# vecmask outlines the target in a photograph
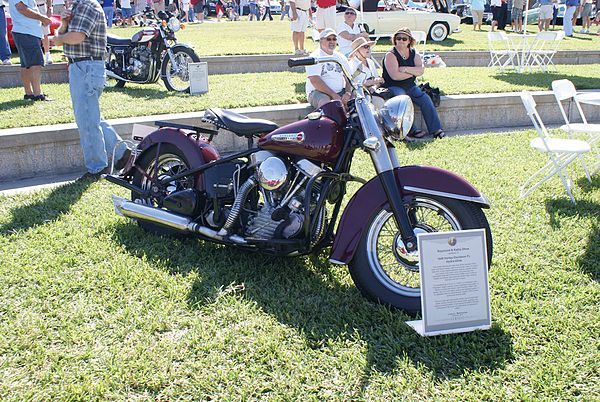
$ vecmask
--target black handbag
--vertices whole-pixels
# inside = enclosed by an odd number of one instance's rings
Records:
[[[418,85],[420,89],[430,97],[433,103],[436,108],[440,105],[441,97],[440,90],[439,88],[430,86],[429,82],[426,83]]]
[[[393,93],[387,88],[379,87],[373,92],[372,96],[377,96],[381,98],[386,101],[394,97]]]

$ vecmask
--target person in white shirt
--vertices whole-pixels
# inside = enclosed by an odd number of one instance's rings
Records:
[[[353,50],[351,46],[352,42],[359,37],[363,37],[368,40],[368,33],[364,32],[356,21],[357,15],[357,11],[353,8],[347,8],[344,13],[344,22],[340,23],[337,28],[339,51],[346,56]]]
[[[304,50],[305,31],[307,30],[309,21],[308,12],[311,5],[310,0],[290,0],[289,17],[291,21],[292,39],[295,50],[294,54],[302,56],[309,54]]]
[[[306,90],[307,98],[309,102],[313,107],[318,108],[333,100],[341,101],[345,107],[352,95],[350,83],[347,81],[342,69],[337,63],[330,62],[312,65],[305,68],[307,73]],[[311,55],[311,57],[323,57],[332,56],[336,57],[349,73],[351,70],[347,60],[343,55],[335,50],[337,43],[337,33],[332,29],[329,28],[322,31],[319,36],[319,47]]]
[[[376,41],[368,41],[363,37],[359,37],[352,42],[352,50],[349,56],[349,63],[352,74],[352,79],[353,83],[363,86],[365,90],[372,94],[385,82],[378,72],[376,63],[371,57],[372,46],[376,45]],[[384,104],[384,99],[378,96],[372,96],[372,103],[378,111]]]

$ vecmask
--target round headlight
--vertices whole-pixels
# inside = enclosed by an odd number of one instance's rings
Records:
[[[380,110],[379,114],[380,114],[383,126],[387,135],[397,141],[402,140],[409,132],[412,126],[414,118],[414,107],[412,101],[408,95],[400,95],[388,100]]]
[[[175,17],[171,17],[168,22],[168,28],[174,32],[178,31],[180,28],[180,21]]]

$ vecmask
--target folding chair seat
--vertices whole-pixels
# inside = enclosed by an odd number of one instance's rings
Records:
[[[600,124],[592,124],[588,122],[584,114],[580,103],[577,99],[577,92],[573,83],[568,80],[564,79],[562,80],[556,80],[552,82],[552,86],[553,92],[564,120],[566,124],[561,126],[561,130],[569,133],[572,138],[574,133],[584,133],[588,135],[588,142],[596,154],[597,160],[593,168],[592,175],[600,170],[600,151],[598,150],[597,143],[600,139]],[[571,106],[575,105],[577,111],[583,123],[574,123],[569,120],[569,115],[564,108],[563,101],[568,101],[569,105],[569,111],[571,110]],[[592,180],[588,173],[588,180]],[[586,170],[585,163],[582,161]]]
[[[553,58],[557,52],[564,34],[562,32],[544,31],[538,33],[529,51],[528,55],[527,66],[532,69],[537,67],[546,72],[551,65],[556,72],[556,68],[553,62]]]
[[[549,162],[535,173],[522,185],[520,194],[521,198],[525,197],[542,184],[555,175],[559,176],[572,202],[576,204],[571,190],[573,186],[572,182],[566,170],[569,164],[582,155],[590,151],[590,146],[587,142],[575,139],[553,138],[550,135],[536,109],[536,104],[531,94],[527,91],[521,92],[521,98],[527,112],[539,136],[531,140],[529,145],[534,149],[547,154],[549,158]]]
[[[488,44],[491,60],[487,67],[498,67],[502,71],[508,68],[515,68],[515,61],[517,57],[517,53],[512,47],[508,36],[503,32],[488,32]]]

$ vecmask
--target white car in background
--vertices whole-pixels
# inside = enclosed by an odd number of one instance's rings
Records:
[[[404,3],[391,0],[363,0],[362,14],[358,16],[356,22],[364,24],[365,31],[369,32],[370,36],[375,37],[390,37],[401,27],[407,27],[412,30],[426,32],[430,40],[437,42],[443,41],[454,32],[460,31],[460,17],[454,14],[439,12],[423,9],[410,8],[404,5]],[[345,7],[340,7],[336,16],[336,21],[338,24],[344,21],[344,13]]]

